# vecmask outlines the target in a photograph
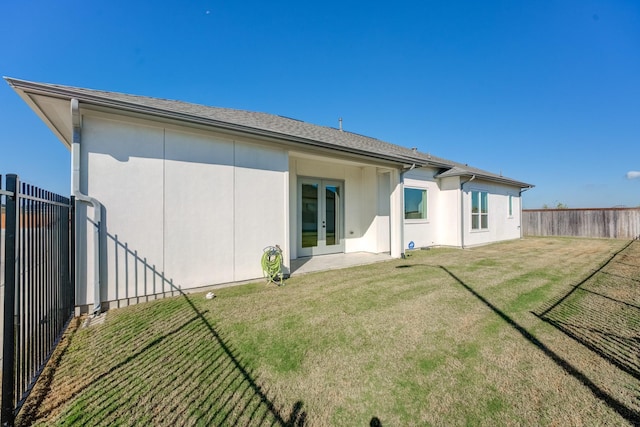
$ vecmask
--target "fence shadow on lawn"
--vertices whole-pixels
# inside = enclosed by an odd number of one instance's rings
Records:
[[[612,256],[608,261],[560,298],[550,303],[534,314],[540,319],[553,326],[624,372],[640,381],[640,294],[640,241],[634,239]]]
[[[41,393],[36,393],[38,401],[20,416],[17,425],[29,425],[34,420],[47,418],[53,411],[62,410],[61,421],[66,425],[110,425],[119,421],[129,424],[170,425],[251,425],[301,426],[306,424],[307,413],[303,411],[303,402],[297,401],[288,412],[276,404],[242,361],[242,356],[207,316],[208,310],[199,308],[192,298],[157,270],[152,268],[153,282],[162,282],[162,288],[180,295],[168,309],[172,314],[163,314],[162,321],[149,322],[149,330],[142,329],[133,315],[123,324],[117,326],[122,335],[115,334],[99,343],[92,368],[84,376],[69,374],[69,384],[55,384],[54,404],[49,403],[45,409],[37,409],[52,388],[51,380],[44,384]],[[153,310],[145,304],[137,307],[139,316],[153,316]],[[44,378],[52,378],[59,364],[52,364],[45,368]],[[136,254],[134,262],[148,268],[147,262]],[[67,342],[63,353],[54,358],[59,361],[70,346]],[[70,334],[69,339],[75,338],[75,332]]]
[[[79,327],[79,318],[73,318],[69,324],[58,346],[52,355],[29,396],[22,407],[18,417],[16,421],[16,425],[31,425],[36,421],[38,411],[48,393],[51,393],[51,387],[55,372],[59,366],[62,359],[67,352]]]
[[[634,425],[640,425],[640,413],[629,407],[622,402],[611,395],[565,359],[542,342],[532,334],[484,297],[444,266],[439,267],[476,298],[489,308],[519,333],[528,341],[538,348],[551,360],[568,374],[572,376],[581,382],[585,386],[598,398],[624,418]],[[585,282],[595,275],[597,271],[602,270],[614,258],[627,247],[625,247],[602,266],[576,287],[580,286]]]

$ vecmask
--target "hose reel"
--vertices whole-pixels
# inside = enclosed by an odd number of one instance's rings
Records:
[[[264,250],[261,261],[262,268],[264,276],[267,278],[267,284],[272,283],[279,285],[283,285],[282,260],[282,251],[279,245],[266,247]]]

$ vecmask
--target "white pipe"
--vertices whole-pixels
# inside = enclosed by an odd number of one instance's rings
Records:
[[[533,188],[534,187],[528,187],[526,188],[520,189],[519,193],[520,215],[519,222],[520,220],[520,238],[523,238],[522,219],[522,212],[523,208],[522,197],[522,193]]]
[[[472,175],[472,177],[468,180],[464,182],[461,182],[460,186],[461,194],[461,237],[461,248],[463,249],[465,248],[464,241],[465,228],[465,224],[464,217],[465,219],[464,198],[464,184],[468,183],[472,181],[476,178],[476,175]]]
[[[101,288],[100,279],[100,243],[101,213],[102,205],[98,200],[85,194],[80,191],[80,153],[81,131],[82,125],[79,110],[79,102],[75,97],[71,101],[71,113],[73,130],[72,137],[72,148],[71,152],[72,158],[72,192],[76,200],[88,204],[93,208],[94,232],[94,301],[93,314],[95,315],[101,311],[101,297],[100,292]],[[80,283],[77,279],[75,283]]]

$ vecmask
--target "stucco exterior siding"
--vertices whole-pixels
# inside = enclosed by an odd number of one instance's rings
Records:
[[[200,105],[157,98],[5,78],[15,90],[72,153],[72,190],[76,197],[76,303],[85,309],[107,301],[106,308],[145,300],[176,291],[262,277],[260,259],[266,246],[281,245],[286,273],[290,272],[290,260],[303,256],[365,251],[376,253],[389,251],[392,257],[401,257],[412,241],[415,247],[442,246],[466,247],[521,237],[521,189],[533,189],[533,185],[367,136],[271,114]],[[488,203],[487,227],[472,230],[471,192],[486,191]],[[427,217],[423,216],[424,196],[419,192],[404,192],[408,188],[426,190]],[[100,205],[101,221],[94,217],[93,205]],[[98,230],[100,247],[97,252],[94,247]],[[99,286],[100,295],[93,295],[94,286]],[[99,268],[100,284],[93,278]],[[405,204],[411,218],[405,220]]]
[[[378,171],[377,176],[377,189],[378,193],[377,198],[377,212],[375,220],[376,232],[376,240],[377,248],[376,252],[381,253],[386,252],[390,252],[391,248],[390,234],[391,234],[390,220],[391,210],[391,176],[390,172]]]
[[[222,283],[234,280],[233,267],[234,226],[228,226],[234,223],[234,164],[235,144],[231,141],[216,139],[201,135],[165,130],[164,185],[164,271],[166,276],[174,280],[177,284],[190,287],[212,283]]]
[[[469,246],[480,245],[498,241],[521,238],[520,229],[520,200],[519,191],[515,188],[495,183],[491,183],[479,180],[465,184],[464,199],[464,213],[465,217],[464,224],[464,245]],[[486,191],[488,194],[488,228],[484,230],[472,230],[471,225],[471,191]],[[510,194],[512,197],[512,207],[513,215],[508,216],[508,206]]]
[[[439,179],[439,191],[436,203],[438,203],[437,216],[438,224],[437,229],[437,233],[439,245],[446,246],[461,246],[461,216],[460,177],[449,177]]]
[[[271,149],[253,144],[243,144],[235,143],[234,217],[234,280],[236,281],[262,277],[260,259],[265,247],[278,245],[284,250],[283,259],[285,266],[289,266],[287,232],[287,219],[286,215],[288,194],[288,155],[286,151]]]
[[[288,234],[286,220],[288,177],[288,155],[284,150],[227,138],[213,133],[171,128],[124,119],[116,120],[95,115],[84,115],[82,136],[83,190],[103,203],[103,265],[101,276],[105,301],[138,298],[169,291],[174,287],[185,289],[261,277],[260,259],[264,247],[277,244],[286,248]],[[82,278],[90,278],[93,270],[91,208],[78,209],[78,222],[85,226],[86,254],[80,266]],[[79,305],[93,302],[92,291],[83,284],[79,286]]]
[[[459,177],[435,178],[439,170],[427,167],[411,170],[404,175],[404,187],[427,190],[427,219],[405,220],[398,169],[317,155],[290,153],[287,149],[244,138],[237,139],[214,132],[167,125],[152,121],[89,112],[83,116],[81,152],[81,190],[103,203],[101,283],[104,302],[145,298],[170,291],[261,278],[260,256],[266,246],[281,245],[286,272],[290,259],[299,257],[300,238],[298,204],[298,180],[305,178],[317,178],[342,182],[341,238],[344,252],[389,252],[396,257],[413,241],[415,246],[470,246],[520,237],[520,199],[518,190],[510,186],[477,180],[467,183],[461,194]],[[87,285],[93,274],[93,229],[91,208],[80,205],[78,213],[80,255],[79,268],[78,305],[93,302],[92,287]],[[489,226],[486,230],[471,230],[471,192],[475,190],[488,192]],[[404,249],[401,243],[396,221],[404,228]],[[508,215],[508,196],[512,197],[513,216]]]
[[[404,181],[404,189],[409,188],[427,190],[427,219],[405,219],[403,211],[405,249],[408,249],[409,242],[413,242],[416,248],[439,245],[439,234],[438,230],[439,226],[441,208],[439,198],[440,190],[439,192],[438,184],[434,178],[437,171],[431,168],[422,168],[409,171],[405,174]]]
[[[510,186],[479,180],[473,180],[464,184],[464,192],[460,192],[461,177],[433,178],[437,171],[429,168],[413,169],[405,174],[404,187],[427,190],[427,220],[404,220],[404,238],[405,250],[412,241],[416,248],[434,246],[474,246],[502,240],[516,239],[520,237],[520,198],[519,189]],[[471,230],[471,191],[483,191],[488,193],[488,228],[480,230]],[[512,196],[512,216],[509,215],[509,196]],[[463,178],[462,182],[468,180]]]
[[[151,266],[155,265],[160,272],[164,271],[163,249],[164,239],[163,233],[164,177],[162,158],[164,153],[162,128],[114,121],[85,116],[81,147],[81,191],[95,196],[102,204],[102,268],[100,274],[101,283],[109,285],[102,287],[102,300],[122,299],[144,294],[145,281],[142,263],[146,259]],[[94,257],[93,209],[80,204],[76,216],[78,224],[77,230],[83,230],[86,240],[79,234],[77,240],[82,247],[78,248],[82,258],[77,260],[78,278],[77,304],[82,305],[93,301],[93,286],[87,285],[92,283],[95,268]]]

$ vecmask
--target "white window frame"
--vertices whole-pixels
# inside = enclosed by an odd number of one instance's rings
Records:
[[[489,230],[489,210],[488,191],[476,189],[471,191],[470,197],[471,199],[470,207],[471,219],[470,224],[471,231],[485,231]],[[474,195],[477,194],[478,212],[474,212]],[[486,212],[482,212],[482,207],[483,193],[485,196]],[[486,220],[486,227],[482,227],[483,220],[482,222],[483,216]],[[477,226],[474,227],[474,218],[477,218]]]
[[[511,195],[508,195],[508,218],[513,218],[513,195],[509,194]]]
[[[429,216],[429,205],[428,196],[429,192],[427,188],[405,186],[403,192],[403,199],[404,201],[403,212],[404,222],[428,222]],[[427,205],[423,207],[423,211],[424,217],[422,218],[407,218],[407,214],[406,207],[407,206],[406,199],[406,194],[407,190],[418,190],[423,192],[423,203]]]

